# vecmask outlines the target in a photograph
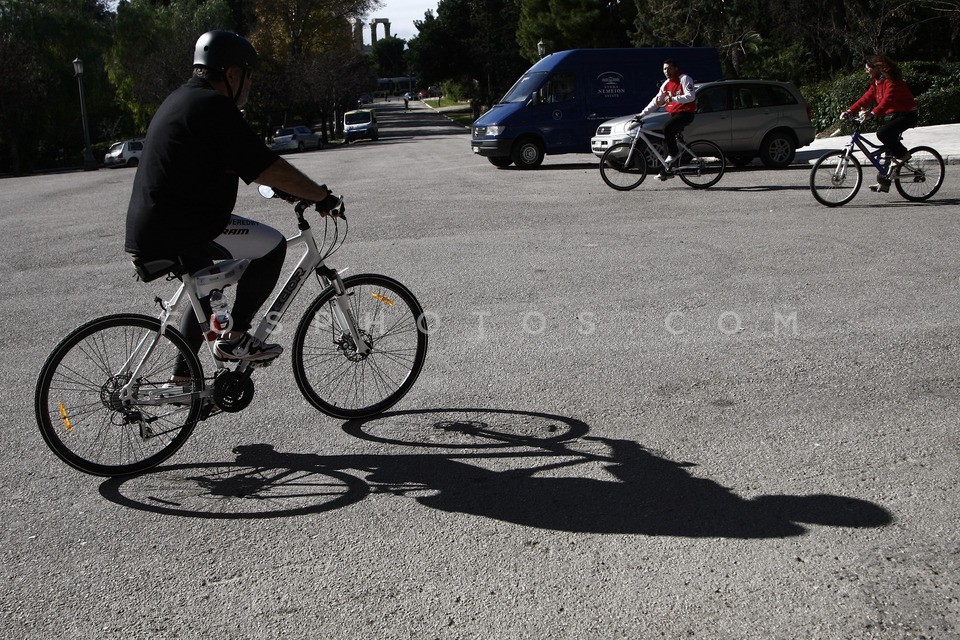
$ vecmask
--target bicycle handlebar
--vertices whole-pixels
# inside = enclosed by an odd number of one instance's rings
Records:
[[[292,203],[296,203],[295,208],[298,214],[302,214],[306,209],[312,206],[322,215],[328,215],[334,218],[346,219],[345,214],[345,205],[342,196],[335,196],[332,192],[328,192],[328,196],[322,200],[317,202],[296,197],[281,190],[264,185],[260,185],[258,190],[261,195],[266,198],[278,198]]]

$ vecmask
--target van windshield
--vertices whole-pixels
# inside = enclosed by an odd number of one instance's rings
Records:
[[[500,103],[516,103],[525,102],[535,90],[539,88],[547,74],[546,70],[527,74],[521,77],[500,101]]]
[[[356,113],[349,113],[345,114],[345,124],[360,124],[367,123],[371,121],[371,115],[367,112],[358,112]]]

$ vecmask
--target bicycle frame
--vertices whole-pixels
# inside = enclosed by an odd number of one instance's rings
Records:
[[[876,169],[884,175],[889,175],[889,171],[891,160],[889,156],[881,164],[880,159],[886,151],[884,145],[880,144],[876,144],[865,138],[860,134],[859,128],[855,128],[850,139],[844,148],[844,158],[849,158],[853,152],[854,147],[858,148]],[[868,145],[873,149],[868,150]]]
[[[665,139],[664,133],[652,130],[645,130],[641,127],[636,127],[630,134],[633,139],[630,151],[627,157],[626,163],[629,163],[637,146],[638,140],[642,139],[646,146],[658,160],[661,165],[666,168],[666,156],[661,155],[657,148],[651,141],[651,137],[663,140]],[[678,149],[682,152],[686,151],[692,156],[694,155],[682,138],[678,133],[677,139]]]
[[[300,245],[304,246],[304,253],[293,269],[284,285],[275,295],[266,314],[257,326],[253,336],[264,341],[279,324],[284,315],[305,284],[311,272],[316,272],[324,290],[332,286],[336,293],[333,311],[338,325],[352,336],[359,354],[366,355],[370,353],[370,346],[363,340],[350,312],[345,294],[345,287],[338,271],[327,266],[315,240],[311,226],[304,218],[302,209],[298,205],[297,210],[299,233],[286,239],[288,249]],[[140,371],[169,325],[174,314],[183,309],[185,299],[199,321],[206,337],[206,345],[218,372],[226,367],[226,363],[214,357],[214,337],[210,332],[200,300],[196,279],[187,273],[180,276],[181,284],[168,300],[156,299],[162,308],[159,317],[161,327],[150,345],[145,345],[149,336],[144,336],[133,353],[140,353],[143,346],[147,347],[131,371],[133,356],[123,364],[118,375],[130,371],[130,378],[119,393],[125,401],[133,400]],[[194,394],[177,393],[137,399],[138,404],[158,404],[190,399]],[[252,363],[248,361],[241,361],[236,368],[237,373],[245,371]],[[211,395],[213,390],[208,388],[198,394],[201,398]]]

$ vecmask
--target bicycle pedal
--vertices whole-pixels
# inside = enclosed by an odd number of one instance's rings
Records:
[[[251,368],[256,369],[267,367],[274,363],[279,357],[279,356],[266,360],[253,361],[249,364]]]

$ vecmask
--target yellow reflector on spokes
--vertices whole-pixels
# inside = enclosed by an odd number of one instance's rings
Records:
[[[371,293],[373,298],[391,306],[395,303],[390,299],[383,295],[378,293]]]
[[[65,405],[61,401],[59,404],[59,411],[61,419],[64,424],[66,429],[68,432],[72,430],[73,426],[71,422],[68,417]]]

